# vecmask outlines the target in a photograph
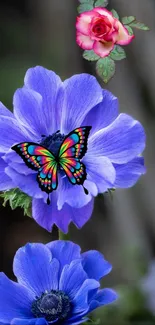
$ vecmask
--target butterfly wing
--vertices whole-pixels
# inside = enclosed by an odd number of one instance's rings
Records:
[[[40,190],[47,192],[45,193],[50,193],[57,188],[58,184],[58,180],[57,173],[58,165],[56,161],[54,160],[43,165],[43,167],[40,167],[39,172],[37,176],[37,181],[38,179],[39,187],[42,189]]]
[[[74,130],[67,135],[62,144],[59,151],[59,163],[65,172],[70,182],[75,185],[77,184],[79,185],[83,185],[87,175],[85,166],[80,160],[85,154],[87,150],[87,143],[89,134],[91,127],[89,126],[87,127],[81,127]]]
[[[89,133],[91,129],[91,126],[86,126],[88,127],[81,127],[74,130],[67,135],[64,140],[60,148],[59,153],[59,157],[71,157],[81,159],[85,154],[87,150],[87,144]]]
[[[44,147],[32,142],[24,142],[16,145],[12,147],[13,150],[18,153],[28,167],[34,170],[38,171],[37,180],[41,189],[47,193],[49,193],[56,189],[58,184],[57,175],[57,169],[58,165],[56,161],[55,157],[48,149],[44,148]]]

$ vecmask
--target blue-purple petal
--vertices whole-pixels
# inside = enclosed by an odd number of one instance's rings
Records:
[[[72,261],[76,259],[80,259],[81,255],[80,254],[81,249],[80,246],[70,241],[58,240],[50,242],[46,246],[50,249],[53,258],[57,258],[60,262],[60,271],[62,271],[63,267],[67,264],[69,265]]]
[[[57,203],[59,211],[63,206],[66,203],[75,208],[80,208],[86,205],[91,201],[92,197],[93,196],[89,193],[90,194],[86,195],[82,186],[76,185],[74,186],[69,182],[67,177],[63,177],[65,178],[60,179],[59,184],[58,198]]]
[[[0,191],[3,191],[8,190],[12,188],[13,188],[14,185],[10,177],[5,173],[5,169],[7,166],[7,165],[4,160],[0,157]]]
[[[5,153],[15,144],[25,141],[32,141],[32,138],[31,138],[26,130],[20,126],[19,127],[19,123],[13,118],[11,118],[7,116],[0,116],[0,152]],[[8,131],[9,129],[9,133]]]
[[[26,175],[19,173],[14,169],[9,166],[5,170],[6,174],[11,178],[14,184],[14,187],[19,187],[21,191],[22,191],[28,195],[33,197],[36,198],[41,198],[45,197],[45,193],[40,190],[36,177],[37,174],[32,172],[32,174],[28,174]]]
[[[64,88],[65,92],[66,100],[64,104],[61,125],[61,131],[66,134],[71,131],[75,129],[76,127],[80,127],[87,113],[95,106],[102,101],[103,96],[102,93],[102,89],[98,83],[95,77],[87,74],[78,74],[80,75],[75,75],[68,79],[64,81]]]
[[[145,147],[145,133],[144,129],[140,123],[129,116],[125,114],[120,114],[114,122],[109,126],[99,131],[92,136],[89,141],[89,155],[98,156],[105,156],[110,159],[113,163],[122,164],[127,162],[133,159],[140,154],[141,154]]]
[[[98,291],[96,295],[95,295],[90,303],[89,309],[89,313],[90,312],[95,309],[104,305],[114,302],[118,297],[118,296],[114,290],[107,288],[109,289],[104,288],[106,289],[102,289]]]
[[[95,288],[96,290],[99,288],[100,284],[99,282],[93,279],[86,279],[77,293],[74,298],[72,302],[73,304],[73,308],[72,312],[73,314],[80,313],[83,311],[88,310],[89,304],[89,298],[88,300],[89,295],[91,292],[92,291],[94,292]]]
[[[11,324],[9,325],[48,325],[48,322],[44,319],[46,318],[40,318],[24,319],[14,318],[11,322]]]
[[[68,295],[71,300],[74,299],[74,298],[84,282],[87,278],[87,275],[83,268],[81,264],[81,260],[73,260],[70,265],[65,265],[62,271],[59,283],[59,289],[63,291]]]
[[[65,233],[69,232],[68,231],[68,227],[71,221],[79,228],[81,228],[88,220],[91,216],[93,209],[94,204],[94,200],[92,199],[88,204],[81,208],[74,208],[65,203],[62,209],[60,210],[57,209],[57,201],[56,196],[53,192],[51,196],[51,201],[50,205],[48,205],[41,199],[33,199],[32,204],[32,215],[38,224],[49,231],[51,231],[54,224],[56,224],[58,228]]]
[[[42,96],[34,90],[28,89],[26,87],[22,87],[24,88],[19,89],[15,92],[13,101],[14,107],[14,115],[19,123],[21,124],[29,130],[36,136],[36,141],[37,139],[41,139],[41,135],[48,135],[48,131],[47,129],[44,111],[44,108],[42,102]]]
[[[98,189],[98,192],[102,193],[106,191],[108,188],[112,188],[114,185],[116,174],[115,169],[109,158],[103,157],[96,157],[95,155],[95,160],[93,155],[89,154],[89,151],[84,158],[83,161],[86,167],[87,173],[88,176],[86,177],[95,183]]]
[[[32,317],[31,308],[31,304],[33,300],[33,296],[29,290],[29,289],[18,284],[12,281],[5,276],[5,274],[1,273],[0,274],[0,322],[4,322],[4,324],[8,322],[10,323],[13,317],[14,318],[30,318]]]
[[[133,186],[137,181],[141,175],[145,174],[146,170],[145,166],[144,165],[144,158],[142,157],[137,157],[125,164],[114,164],[114,165],[116,172],[116,178],[114,187],[127,188]]]
[[[0,118],[1,116],[5,116],[9,117],[14,118],[14,116],[12,112],[4,106],[2,102],[0,102]]]
[[[115,97],[112,93],[107,90],[103,90],[103,99],[97,106],[93,107],[90,111],[86,116],[82,124],[82,125],[86,126],[88,125],[92,126],[92,129],[90,134],[92,135],[96,132],[106,127],[112,123],[117,117],[118,115],[118,111],[119,105],[117,97]]]
[[[112,265],[107,261],[106,261],[101,253],[95,250],[91,250],[82,254],[82,263],[83,267],[89,278],[92,278],[96,280],[100,280],[103,276],[107,275],[111,270],[112,269]]]
[[[59,114],[59,110],[61,110],[60,103],[58,103],[61,90],[63,86],[62,82],[59,76],[57,76],[54,72],[44,68],[40,66],[36,66],[36,67],[29,69],[26,74],[25,77],[24,82],[25,80],[25,86],[39,93],[42,97],[43,103],[42,101],[45,125],[50,135],[51,134],[57,131],[60,127],[60,120],[58,120]]]
[[[42,292],[53,290],[58,290],[58,283],[59,263],[57,259],[52,259],[52,255],[49,249],[44,245],[39,243],[37,244],[28,244],[24,247],[19,249],[16,254],[14,260],[13,269],[19,283],[29,288],[32,292],[34,296],[41,296]]]

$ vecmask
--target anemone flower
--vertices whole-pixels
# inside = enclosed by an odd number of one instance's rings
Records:
[[[96,308],[112,302],[116,300],[117,296],[116,292],[111,289],[100,289],[100,279],[111,271],[111,264],[105,260],[100,252],[93,250],[80,254],[80,247],[72,242],[58,240],[45,245],[40,243],[32,244],[28,244],[18,250],[14,258],[13,268],[16,278],[17,276],[18,284],[8,279],[5,274],[0,273],[0,320],[3,324],[20,325],[46,325],[51,324],[60,325],[66,325],[79,324],[84,322],[88,319],[86,315]]]
[[[71,221],[80,229],[91,216],[94,202],[93,198],[100,193],[104,193],[107,189],[121,187],[125,188],[133,186],[141,175],[145,173],[144,160],[140,155],[145,147],[145,133],[141,124],[129,115],[118,113],[118,99],[108,91],[102,89],[93,75],[85,74],[75,75],[63,82],[55,73],[42,67],[36,67],[28,70],[24,80],[24,86],[15,92],[13,100],[14,109],[12,114],[1,102],[0,107],[0,191],[5,191],[14,188],[18,188],[32,198],[32,216],[41,226],[50,231],[54,223],[64,232],[68,232],[68,226]],[[63,156],[59,153],[68,145],[68,163],[64,154],[60,164],[58,155]],[[50,198],[47,205],[47,192]],[[20,155],[18,144],[22,151]],[[49,160],[51,165],[47,168]]]

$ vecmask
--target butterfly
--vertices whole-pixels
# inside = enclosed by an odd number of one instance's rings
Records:
[[[46,192],[48,194],[47,203],[49,206],[50,202],[49,195],[52,191],[57,189],[58,183],[58,171],[63,170],[69,181],[73,185],[82,185],[86,194],[88,194],[88,191],[83,185],[87,175],[85,165],[80,161],[83,157],[87,151],[87,144],[89,133],[91,129],[91,126],[86,126],[84,127],[80,127],[75,129],[66,136],[63,141],[58,151],[57,155],[55,155],[49,150],[43,146],[39,144],[32,142],[24,142],[16,144],[12,148],[23,160],[27,166],[33,170],[38,171],[37,177],[37,181],[41,190]]]

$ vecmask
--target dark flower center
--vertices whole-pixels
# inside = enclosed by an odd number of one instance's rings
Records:
[[[53,134],[46,137],[47,136],[42,136],[42,139],[40,143],[42,145],[52,152],[55,155],[57,155],[60,147],[65,137],[65,135],[63,135],[59,132],[61,131],[58,131],[54,133]]]
[[[56,321],[56,320],[60,322],[66,318],[70,312],[71,310],[71,304],[69,298],[63,291],[55,290],[51,290],[50,292],[44,293],[38,298],[37,296],[36,300],[32,302],[31,310],[32,312],[35,317],[38,318],[44,317],[48,322],[52,321]]]

